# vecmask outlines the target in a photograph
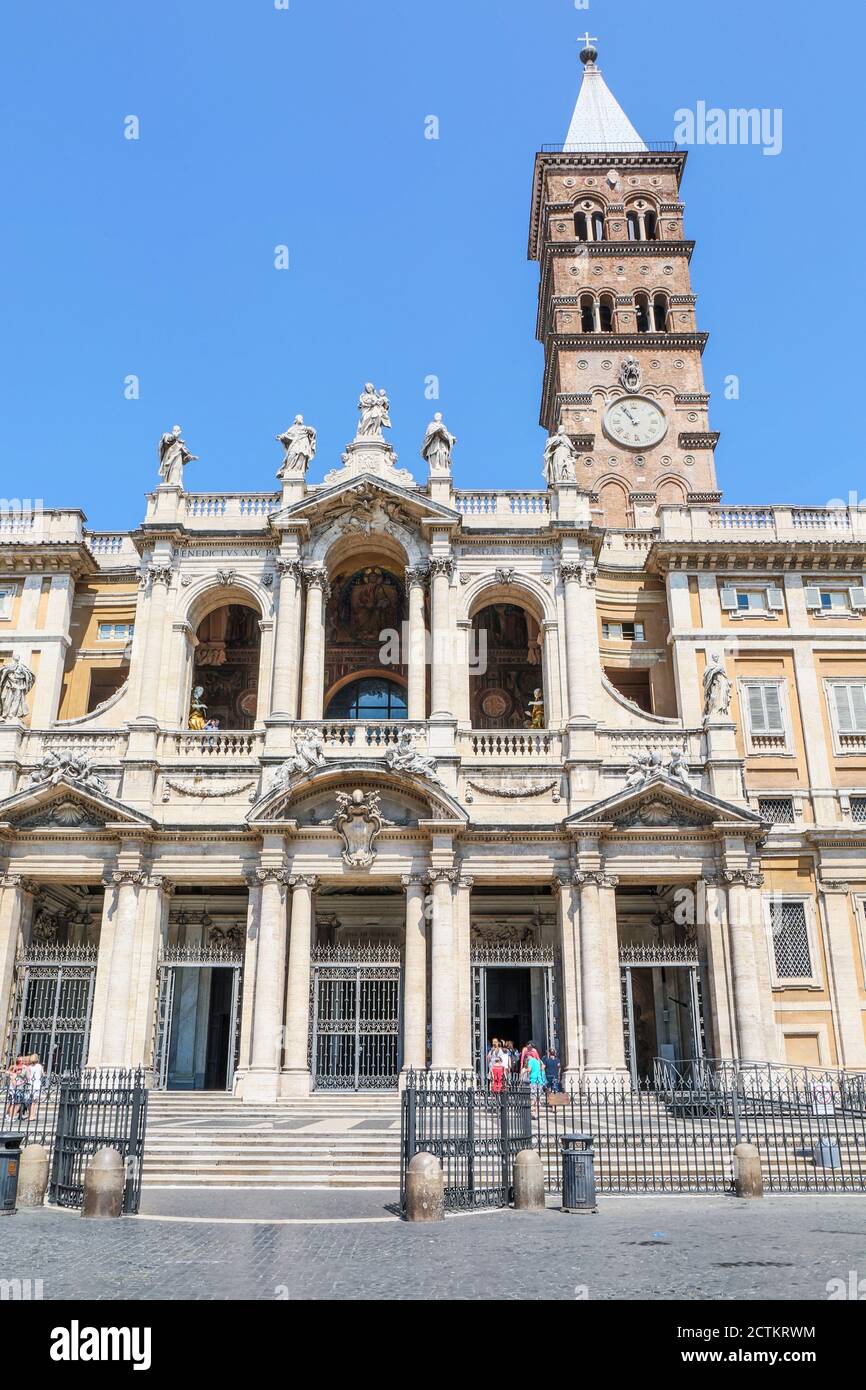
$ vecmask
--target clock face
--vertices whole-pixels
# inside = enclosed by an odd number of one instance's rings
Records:
[[[653,401],[640,397],[623,397],[612,403],[605,412],[604,423],[606,431],[613,440],[624,446],[632,448],[647,448],[659,443],[666,433],[667,423],[664,413]]]

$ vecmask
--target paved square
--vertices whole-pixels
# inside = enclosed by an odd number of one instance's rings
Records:
[[[85,1221],[76,1214],[51,1211],[21,1212],[3,1222],[2,1278],[42,1278],[45,1299],[490,1299],[826,1299],[828,1281],[866,1275],[866,1196],[778,1196],[751,1203],[727,1197],[606,1198],[596,1216],[567,1216],[552,1208],[538,1215],[504,1211],[453,1216],[438,1225],[408,1225],[393,1217],[394,1193],[238,1192],[160,1193],[147,1200],[150,1214],[113,1221]]]

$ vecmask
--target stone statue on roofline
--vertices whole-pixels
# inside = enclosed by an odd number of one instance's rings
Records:
[[[421,455],[428,464],[432,474],[443,474],[450,471],[452,459],[452,452],[456,439],[445,426],[441,412],[437,412],[427,428],[421,449]]]
[[[548,487],[564,482],[574,482],[576,478],[575,466],[577,458],[577,451],[564,426],[561,422],[556,432],[550,435],[545,445],[543,475]]]
[[[303,477],[316,453],[317,443],[317,431],[312,427],[305,424],[303,415],[298,414],[290,427],[276,438],[285,451],[283,463],[276,477],[283,478],[292,475]]]
[[[183,472],[187,463],[198,459],[188,449],[181,435],[181,426],[175,425],[172,430],[162,435],[158,446],[159,458],[159,472],[163,485],[183,488]]]

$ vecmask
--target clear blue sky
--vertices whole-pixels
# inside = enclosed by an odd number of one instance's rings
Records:
[[[366,379],[388,388],[400,461],[424,476],[416,451],[433,406],[424,396],[425,377],[438,374],[445,420],[458,437],[457,485],[539,486],[543,436],[537,421],[543,353],[533,337],[538,267],[526,260],[530,183],[535,148],[564,138],[581,77],[576,34],[598,34],[604,76],[645,140],[671,139],[676,108],[696,105],[782,107],[784,148],[775,159],[752,147],[696,147],[683,180],[700,327],[712,334],[705,360],[721,485],[728,501],[815,501],[866,491],[863,434],[837,400],[861,396],[864,19],[851,3],[684,5],[678,0],[592,0],[587,10],[568,0],[291,0],[287,12],[268,0],[10,1],[5,16],[0,87],[5,172],[0,383],[2,494],[83,507],[93,527],[134,527],[156,477],[156,438],[177,421],[200,462],[186,470],[189,489],[271,489],[280,456],[273,438],[299,410],[319,429],[318,481],[353,434],[358,393]],[[290,246],[290,270],[273,269],[275,245]],[[723,399],[724,377],[740,376],[740,400]],[[439,142],[422,138],[430,113],[442,122]],[[140,400],[124,399],[124,378],[140,377]],[[122,136],[127,115],[140,117],[140,140]]]

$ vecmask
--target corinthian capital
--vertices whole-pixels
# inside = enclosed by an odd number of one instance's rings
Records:
[[[410,588],[416,586],[424,587],[427,582],[429,574],[429,569],[427,565],[407,566],[405,572],[406,583]]]
[[[303,568],[303,573],[308,589],[321,588],[325,601],[329,598],[331,592],[331,588],[326,571],[322,568],[317,566],[307,566]]]
[[[453,575],[455,568],[455,560],[451,555],[435,557],[431,558],[429,564],[429,571],[432,578],[443,576],[450,580]]]
[[[146,579],[149,587],[153,588],[161,584],[167,588],[171,582],[173,574],[173,569],[171,564],[156,564],[150,563],[147,568]]]
[[[561,562],[559,566],[560,577],[563,583],[577,582],[581,587],[592,587],[596,584],[597,572],[597,566],[591,561],[576,561],[574,562]]]
[[[293,559],[277,559],[274,566],[281,577],[287,575],[295,578],[301,580],[304,570],[302,562],[296,558]]]

